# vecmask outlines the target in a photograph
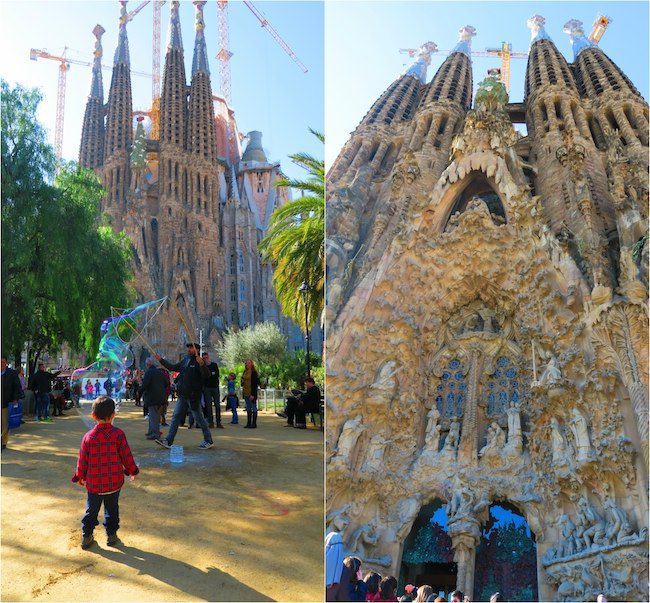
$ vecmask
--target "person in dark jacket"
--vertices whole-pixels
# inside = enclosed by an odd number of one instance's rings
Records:
[[[277,415],[286,418],[288,426],[294,426],[294,417],[295,419],[295,428],[306,429],[306,413],[320,412],[320,401],[321,395],[320,390],[315,384],[313,377],[307,377],[305,380],[306,391],[292,390],[294,395],[287,398],[287,403],[284,412],[278,412]]]
[[[156,443],[166,448],[170,448],[182,419],[183,414],[190,410],[198,426],[203,430],[204,441],[198,447],[204,449],[213,447],[212,435],[200,407],[200,400],[204,380],[209,377],[209,372],[198,352],[199,348],[198,344],[188,342],[187,347],[188,354],[181,362],[173,364],[164,359],[158,354],[154,356],[167,370],[180,372],[177,381],[177,389],[178,399],[172,417],[167,437],[162,439],[155,439]]]
[[[166,382],[162,370],[156,367],[154,358],[150,357],[146,360],[147,369],[142,380],[143,399],[145,405],[148,409],[149,427],[146,436],[147,439],[154,440],[161,437],[160,426],[160,409],[166,399]]]
[[[18,405],[18,400],[24,397],[23,391],[17,371],[7,366],[7,359],[3,355],[1,359],[2,379],[2,397],[1,404],[2,408],[1,417],[1,447],[3,450],[7,447],[9,431],[8,426],[9,404]]]
[[[257,418],[258,410],[257,405],[258,391],[260,383],[259,377],[252,360],[249,359],[245,361],[245,368],[241,380],[241,384],[247,412],[247,424],[244,428],[257,428]]]
[[[45,363],[38,363],[38,370],[32,376],[30,382],[30,388],[34,391],[36,398],[36,412],[35,421],[42,420],[48,422],[52,421],[49,417],[50,395],[52,388],[52,382],[62,371],[57,371],[53,373],[45,371]]]
[[[222,429],[220,402],[219,378],[220,376],[218,366],[216,362],[211,362],[208,352],[203,352],[202,357],[210,373],[210,377],[205,380],[203,392],[205,407],[205,412],[209,421],[209,426],[214,428],[215,424],[213,417],[212,404],[214,403],[216,419],[216,428]]]
[[[344,558],[344,565],[349,569],[349,580],[347,583],[348,592],[345,601],[365,601],[367,590],[367,586],[363,579],[361,567],[361,560],[357,557],[351,557],[353,556]]]

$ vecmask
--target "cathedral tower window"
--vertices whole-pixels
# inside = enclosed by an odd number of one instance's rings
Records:
[[[237,300],[237,294],[236,285],[234,281],[231,283],[230,292],[230,301],[232,302],[236,302]]]
[[[232,275],[236,274],[236,262],[235,255],[231,253],[230,258],[230,274]]]
[[[240,281],[239,286],[239,300],[243,302],[245,299],[246,287],[244,281]]]
[[[245,269],[244,266],[244,257],[242,252],[240,250],[237,255],[238,255],[239,272],[243,273]]]
[[[459,359],[453,359],[447,365],[440,378],[435,390],[435,400],[437,408],[442,417],[462,417],[464,404],[467,395],[466,370],[464,370]]]
[[[263,173],[262,172],[258,172],[256,173],[257,177],[257,192],[259,193],[263,193],[264,191]]]

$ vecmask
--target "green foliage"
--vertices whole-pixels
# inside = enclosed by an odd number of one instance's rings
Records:
[[[125,306],[131,301],[126,283],[130,276],[130,248],[127,238],[98,223],[98,212],[103,190],[97,176],[90,170],[77,169],[74,164],[64,165],[52,184],[55,163],[52,150],[47,144],[44,130],[35,117],[41,94],[17,86],[12,90],[3,80],[2,85],[2,328],[2,347],[17,355],[27,344],[37,356],[42,350],[55,351],[66,341],[74,351],[82,348],[94,356],[99,340],[99,325],[110,313],[110,305]]]
[[[234,366],[248,359],[252,359],[256,365],[272,363],[283,357],[285,353],[287,339],[279,330],[276,324],[271,322],[263,322],[238,331],[228,330],[224,336],[224,340],[217,351],[220,358],[227,366]]]
[[[273,262],[275,268],[273,278],[276,294],[284,313],[301,326],[305,320],[305,301],[298,289],[304,281],[310,288],[306,295],[309,328],[315,324],[323,310],[324,290],[324,248],[325,206],[324,202],[325,180],[324,161],[317,159],[306,153],[297,153],[289,157],[309,173],[305,180],[280,179],[275,186],[299,189],[307,194],[276,209],[271,216],[267,235],[258,246],[265,261]],[[323,134],[310,130],[323,143]]]

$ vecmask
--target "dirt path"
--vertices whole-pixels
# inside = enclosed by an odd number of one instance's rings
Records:
[[[199,430],[180,428],[175,443],[185,446],[186,463],[171,466],[168,451],[144,439],[147,426],[140,409],[130,404],[123,405],[115,422],[126,434],[141,472],[136,482],[126,482],[120,497],[120,547],[107,548],[102,525],[95,530],[97,542],[88,552],[80,549],[80,520],[85,508],[85,489],[71,483],[80,441],[87,428],[79,411],[73,410],[50,425],[30,421],[11,433],[8,449],[1,454],[1,531],[2,601],[182,601],[189,600],[236,601],[323,601],[323,441],[321,431],[284,428],[282,419],[260,412],[257,431],[227,424],[223,430],[213,430],[215,447],[206,451],[196,449],[202,438]],[[87,404],[81,412],[87,416]]]

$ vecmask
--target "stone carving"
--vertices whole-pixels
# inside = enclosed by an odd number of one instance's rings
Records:
[[[543,372],[538,382],[541,385],[554,385],[560,383],[562,379],[562,374],[558,366],[557,360],[555,356],[551,355],[548,362],[546,367]]]
[[[497,422],[492,422],[488,429],[487,436],[487,443],[479,452],[479,457],[486,456],[497,455],[504,449],[506,442],[506,436],[504,431],[498,424]]]
[[[340,434],[336,448],[329,464],[328,471],[343,470],[349,470],[352,453],[362,432],[365,430],[361,416],[358,416],[346,421]]]
[[[523,440],[521,428],[520,408],[517,404],[511,403],[506,412],[508,417],[508,439],[507,446],[508,450],[516,454],[521,453],[523,445]]]
[[[426,451],[437,453],[439,449],[440,435],[441,427],[438,422],[440,417],[440,413],[434,403],[427,415],[427,422],[425,446],[424,447]]]
[[[612,498],[608,496],[604,499],[603,506],[607,523],[607,527],[605,536],[606,542],[610,544],[619,543],[625,543],[635,539],[635,535],[633,533],[626,515],[624,511],[620,509]]]
[[[594,508],[583,495],[578,502],[578,506],[576,524],[576,542],[579,550],[597,548],[605,542],[605,523],[603,519]]]
[[[590,441],[586,419],[584,417],[577,408],[574,407],[572,411],[572,417],[569,424],[574,437],[577,449],[577,460],[578,462],[590,460],[595,456]]]
[[[371,437],[366,456],[366,460],[363,465],[361,471],[361,476],[365,479],[371,478],[376,474],[381,472],[383,468],[383,461],[385,449],[387,441],[381,434],[376,434]]]
[[[569,463],[567,446],[566,441],[558,421],[555,417],[553,417],[550,424],[551,430],[551,442],[553,466],[557,468],[561,468],[566,467]]]
[[[392,563],[392,558],[389,554],[378,557],[374,557],[369,553],[369,549],[374,548],[378,541],[379,537],[374,523],[360,525],[352,534],[347,544],[347,549],[349,553],[362,559],[365,563],[387,567]]]
[[[460,438],[460,422],[455,417],[451,423],[450,428],[444,443],[442,454],[446,457],[455,458]]]

